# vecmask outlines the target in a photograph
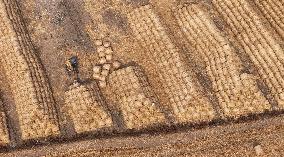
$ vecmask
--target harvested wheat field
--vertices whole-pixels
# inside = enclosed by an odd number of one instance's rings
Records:
[[[108,156],[246,156],[284,156],[284,0],[278,0],[0,0],[0,156],[6,157],[41,156],[53,157]]]

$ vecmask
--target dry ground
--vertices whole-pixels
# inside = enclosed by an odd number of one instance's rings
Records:
[[[59,128],[49,132],[38,131],[36,135],[32,133],[25,135],[25,129],[32,129],[26,126],[25,120],[33,117],[26,111],[27,116],[21,119],[19,108],[28,108],[17,96],[18,87],[12,83],[26,77],[21,74],[30,70],[18,70],[7,72],[12,63],[20,57],[10,57],[2,56],[0,77],[2,106],[1,112],[5,113],[8,129],[8,141],[2,148],[2,156],[256,156],[281,156],[283,143],[284,73],[284,0],[272,0],[202,0],[87,0],[0,0],[0,22],[4,23],[0,30],[0,47],[0,53],[9,52],[5,46],[8,39],[22,46],[31,43],[33,48],[28,49],[35,57],[39,61],[37,69],[42,70],[44,80],[38,86],[39,94],[51,93],[54,103],[46,102],[48,113],[54,110],[55,120],[54,125]],[[65,63],[71,56],[77,56],[79,64],[79,86],[73,84],[77,75],[68,75]],[[94,67],[107,67],[106,64],[111,66],[110,70],[105,69],[107,74],[99,77],[95,76]],[[11,33],[6,36],[5,31],[11,23],[17,35]],[[25,56],[25,49],[16,49],[12,52]],[[40,98],[35,106],[45,104],[45,97]],[[18,10],[8,15],[11,19],[5,19],[5,11]],[[50,127],[49,121],[43,118],[42,123],[47,123],[41,130]],[[102,48],[100,42],[112,44]],[[45,112],[45,107],[40,106],[37,110]],[[36,81],[32,79],[32,83],[37,90]],[[24,24],[20,25],[16,18],[22,20]],[[38,123],[37,116],[31,125]],[[112,49],[111,56],[105,51]],[[27,92],[19,96],[30,96]],[[115,63],[122,64],[116,68]]]

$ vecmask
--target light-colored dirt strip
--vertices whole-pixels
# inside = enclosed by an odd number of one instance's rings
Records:
[[[284,67],[284,52],[280,45],[277,41],[265,26],[259,16],[250,5],[246,0],[213,0],[212,3],[228,25],[234,34],[236,38],[257,68],[260,75],[267,85],[271,93],[274,97],[280,107],[283,108],[284,106],[284,73],[283,75]]]
[[[69,115],[73,121],[74,126],[75,130],[77,133],[81,133],[88,132],[107,127],[111,127],[112,125],[112,120],[110,116],[103,108],[103,100],[100,95],[98,86],[91,83],[92,84],[80,84],[76,82],[70,86],[68,92],[67,90],[65,94],[66,108],[68,111]]]
[[[115,103],[119,105],[119,109],[121,110],[126,128],[131,129],[139,129],[156,124],[160,124],[165,122],[165,117],[159,108],[159,103],[148,83],[145,75],[142,71],[138,66],[130,66],[114,71],[110,76],[109,80],[110,88],[113,92],[114,96],[117,98]]]
[[[256,82],[251,74],[241,73],[242,67],[241,61],[236,54],[234,49],[228,40],[220,31],[216,26],[208,13],[207,14],[200,5],[193,4],[181,7],[176,12],[176,16],[179,22],[179,24],[189,42],[193,46],[194,55],[196,55],[203,59],[206,65],[206,71],[210,77],[215,92],[218,98],[220,104],[223,109],[226,116],[232,116],[236,117],[252,113],[260,113],[266,110],[270,109],[270,105],[256,85]]]
[[[4,146],[8,144],[10,140],[9,139],[8,131],[7,126],[5,113],[4,112],[0,112],[0,146],[1,146],[5,145]]]
[[[282,38],[283,40],[284,38],[284,1],[282,0],[254,0],[253,2],[258,6],[264,15],[272,25],[277,31]]]
[[[4,146],[8,144],[10,142],[8,130],[7,125],[6,116],[4,111],[3,110],[3,104],[1,100],[0,101],[0,109],[1,107],[0,112],[0,146]]]
[[[0,47],[1,63],[8,81],[10,82],[10,88],[12,92],[18,115],[21,132],[21,138],[24,140],[51,136],[59,134],[59,131],[56,113],[54,106],[54,100],[49,85],[41,64],[37,57],[36,57],[34,49],[27,34],[19,12],[16,2],[12,0],[0,0]]]
[[[136,9],[130,13],[128,15],[131,29],[132,28],[135,38],[141,45],[145,50],[144,54],[140,54],[145,56],[152,65],[154,65],[155,70],[157,70],[158,80],[162,82],[162,92],[166,95],[168,99],[163,105],[169,105],[173,111],[174,116],[178,122],[192,122],[207,121],[213,118],[215,114],[212,107],[207,98],[204,97],[199,90],[199,87],[193,82],[191,72],[188,71],[186,66],[183,62],[179,53],[179,51],[171,41],[160,21],[158,16],[153,12],[150,5],[146,5]]]

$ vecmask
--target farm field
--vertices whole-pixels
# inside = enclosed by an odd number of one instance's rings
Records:
[[[283,143],[284,81],[284,1],[280,0],[155,0],[55,0],[51,1],[39,0],[0,0],[0,152],[0,156],[147,156],[181,156],[185,155],[242,156],[281,156]]]

